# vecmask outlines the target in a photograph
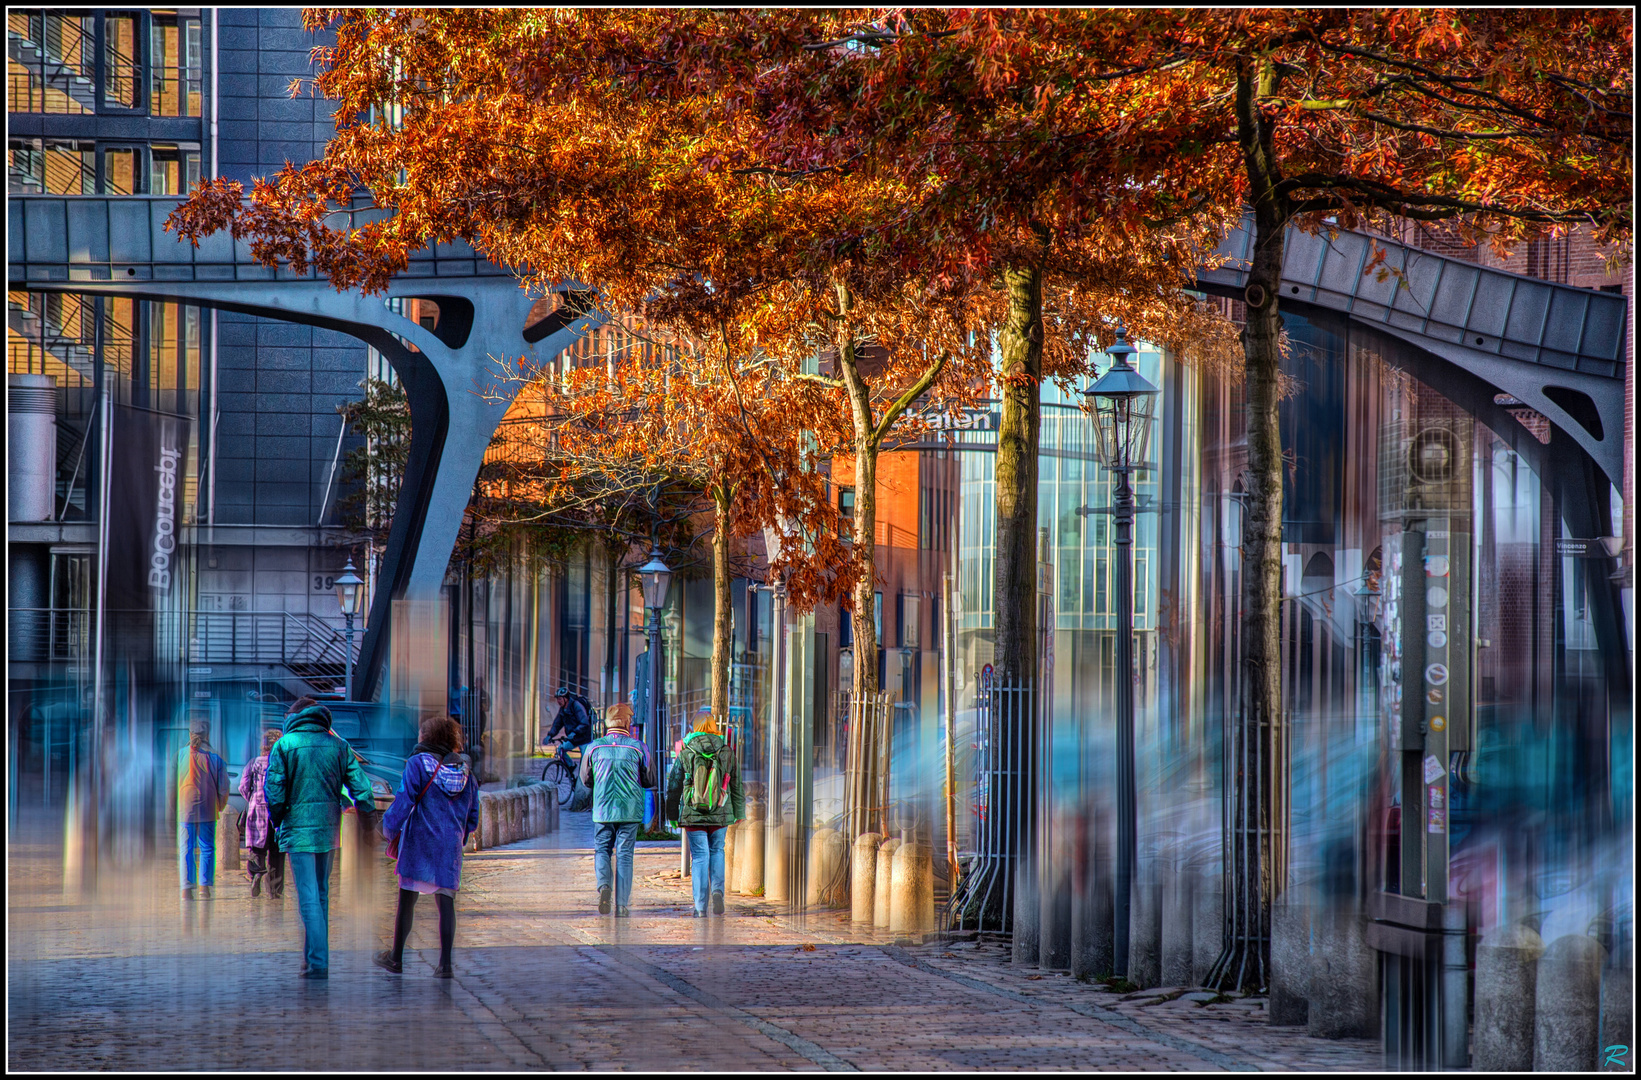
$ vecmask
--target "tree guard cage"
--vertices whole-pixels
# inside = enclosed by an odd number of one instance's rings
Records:
[[[1032,779],[1036,774],[1038,711],[1039,701],[1031,684],[995,684],[987,695],[980,697],[977,725],[980,765],[975,801],[977,850],[945,909],[943,923],[948,930],[1012,932],[1021,875],[1034,872],[1030,857],[1036,826],[1037,806]]]
[[[1254,706],[1249,691],[1255,680],[1244,678],[1240,680],[1241,705],[1227,731],[1223,766],[1224,922],[1222,951],[1204,982],[1217,990],[1264,989],[1269,986],[1272,907],[1287,878],[1288,764],[1287,723],[1274,722]]]
[[[890,759],[892,700],[890,692],[882,691],[873,694],[851,693],[843,696],[848,718],[846,758],[844,822],[846,841],[852,846],[856,838],[867,832],[885,835],[889,824],[891,763]]]

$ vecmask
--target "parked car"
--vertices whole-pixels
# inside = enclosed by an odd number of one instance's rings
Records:
[[[327,700],[321,702],[331,711],[333,732],[348,742],[371,784],[376,810],[385,812],[395,796],[409,753],[417,742],[418,720],[413,709],[379,703]],[[246,808],[237,788],[243,764],[230,764],[228,768],[230,792],[229,813],[237,814]],[[283,714],[268,713],[264,718],[265,727],[282,725]]]

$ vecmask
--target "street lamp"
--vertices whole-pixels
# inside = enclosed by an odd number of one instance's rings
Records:
[[[1127,342],[1125,330],[1119,325],[1115,343],[1108,349],[1114,364],[1084,393],[1086,409],[1094,422],[1098,457],[1117,479],[1112,508],[1115,525],[1116,567],[1115,584],[1118,612],[1115,691],[1117,738],[1117,841],[1114,907],[1114,968],[1117,975],[1127,977],[1129,962],[1130,908],[1137,842],[1134,714],[1132,536],[1135,502],[1130,482],[1130,471],[1146,467],[1157,389],[1128,364],[1136,350]]]
[[[351,700],[351,684],[353,668],[353,654],[352,639],[354,632],[354,618],[359,613],[363,592],[364,581],[358,577],[350,556],[341,574],[335,580],[336,593],[340,608],[345,620],[346,650],[346,675],[343,689],[346,697]]]
[[[661,609],[666,605],[673,571],[662,561],[658,547],[652,547],[649,560],[637,569],[643,600],[649,616],[646,629],[649,653],[649,685],[647,693],[649,707],[646,721],[652,733],[650,739],[657,776],[665,776],[665,771],[661,769],[663,746],[661,715],[662,674],[661,669]],[[661,813],[661,800],[658,793],[656,801],[656,818],[658,823]]]

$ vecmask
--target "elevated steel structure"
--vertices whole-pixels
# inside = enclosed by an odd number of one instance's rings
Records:
[[[8,288],[182,302],[337,330],[375,347],[391,362],[409,395],[413,425],[411,455],[364,641],[355,692],[372,697],[380,686],[392,598],[436,598],[486,446],[518,387],[501,380],[497,360],[545,361],[568,346],[589,327],[589,320],[552,320],[525,328],[532,302],[511,274],[462,243],[437,245],[414,256],[383,298],[336,292],[324,278],[256,264],[247,246],[220,232],[194,247],[162,229],[178,196],[13,196],[8,198]],[[1492,395],[1507,394],[1541,413],[1611,485],[1622,483],[1626,305],[1625,297],[1522,277],[1357,233],[1309,234],[1288,230],[1279,305],[1331,328],[1352,330],[1374,343],[1389,362],[1412,371],[1485,420],[1500,421]],[[1200,291],[1244,299],[1252,234],[1247,220],[1218,250],[1231,261],[1199,275]],[[434,332],[388,310],[385,299],[430,298],[440,305],[440,324]],[[1395,274],[1364,273],[1376,244]]]

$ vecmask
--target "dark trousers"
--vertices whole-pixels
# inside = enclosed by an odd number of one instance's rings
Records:
[[[265,874],[268,894],[273,899],[282,898],[285,874],[285,853],[279,849],[277,839],[270,831],[266,847],[249,847],[247,872],[255,888]]]
[[[393,959],[397,963],[402,963],[403,952],[411,929],[416,901],[419,894],[415,891],[400,888],[394,935]],[[433,894],[439,917],[440,966],[447,968],[451,965],[451,957],[454,933],[454,897],[442,894]]]

